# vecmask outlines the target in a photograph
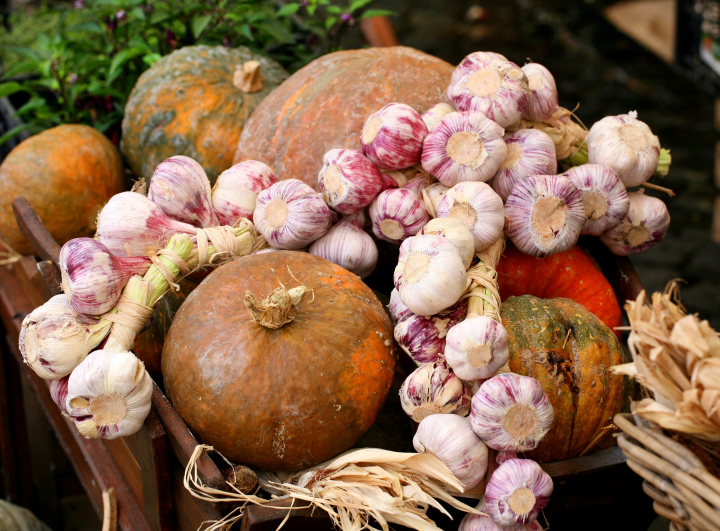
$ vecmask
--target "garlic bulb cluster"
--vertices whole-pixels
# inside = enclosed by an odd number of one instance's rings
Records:
[[[540,512],[548,503],[553,490],[553,482],[549,475],[534,461],[527,459],[508,459],[493,474],[486,486],[485,494],[486,510],[490,517],[499,525],[505,528],[520,525],[526,525],[536,520]]]
[[[416,234],[430,220],[421,197],[413,189],[404,187],[386,190],[380,193],[370,206],[369,213],[372,223],[373,233],[380,239],[393,243],[399,243]],[[412,180],[408,185],[412,186]]]
[[[430,133],[439,123],[440,123],[443,117],[451,112],[455,112],[455,108],[447,103],[443,102],[435,105],[421,115]]]
[[[549,119],[559,106],[557,87],[554,78],[548,69],[537,63],[528,63],[521,68],[528,80],[529,96],[524,116],[524,119],[536,122],[542,122]]]
[[[406,414],[419,423],[428,416],[439,413],[455,414],[462,416],[466,416],[470,408],[471,395],[468,386],[447,367],[443,361],[440,360],[434,363],[421,366],[408,376],[400,388],[400,398],[402,407]]]
[[[407,104],[389,103],[369,117],[365,123],[361,135],[361,142],[363,154],[376,164],[379,168],[386,170],[398,170],[412,166],[420,162],[420,157],[423,147],[423,141],[428,133],[428,129],[419,113]]]
[[[368,277],[376,267],[378,256],[378,251],[374,241],[362,228],[363,213],[359,213],[346,216],[336,224],[323,236],[310,245],[308,253],[320,256],[346,269],[362,278]]]
[[[630,205],[626,189],[614,170],[608,167],[595,164],[586,164],[572,168],[563,174],[570,180],[581,193],[585,212],[585,221],[580,234],[599,235],[618,225],[627,214]]]
[[[503,200],[507,199],[515,183],[533,175],[553,175],[557,173],[557,162],[554,142],[548,134],[538,129],[521,129],[503,136],[507,147],[507,155],[491,182],[492,187]]]
[[[526,525],[506,527],[502,527],[496,523],[490,516],[484,516],[467,513],[459,525],[458,531],[501,531],[505,530],[520,531],[543,531],[542,525],[536,520]],[[485,498],[483,497],[475,509],[483,513],[487,513]]]
[[[422,195],[426,210],[431,218],[437,218],[437,209],[440,203],[450,188],[439,182],[435,182],[425,187],[422,191]]]
[[[234,165],[220,174],[212,190],[211,198],[212,204],[220,224],[233,226],[238,219],[246,218],[252,221],[256,203],[257,195],[277,182],[277,178],[271,168],[262,162],[251,160],[247,160]]]
[[[461,379],[468,381],[474,381],[489,378],[508,361],[509,353],[507,342],[507,332],[502,324],[486,316],[472,316],[454,326],[448,331],[445,344],[444,356],[447,363]]]
[[[637,112],[633,111],[627,114],[615,116],[608,116],[595,123],[590,129],[586,141],[588,148],[588,161],[593,164],[598,164],[612,168],[617,174],[626,187],[638,186],[648,180],[653,174],[658,166],[660,154],[660,145],[659,140],[645,123],[637,119]]]
[[[468,229],[459,219],[450,217],[431,219],[420,231],[421,235],[431,234],[444,237],[456,247],[462,259],[466,269],[469,268],[474,257],[475,251],[475,243],[473,234]]]
[[[618,225],[600,236],[601,241],[615,254],[621,256],[642,252],[663,240],[670,224],[670,217],[666,205],[662,200],[645,195],[641,192],[632,192],[627,194],[629,201],[629,209],[627,214]]]
[[[321,197],[314,189],[298,179],[288,179],[275,184],[258,194],[254,218],[256,227],[263,235],[271,246],[280,249],[301,249],[325,234],[333,223],[333,214]]]

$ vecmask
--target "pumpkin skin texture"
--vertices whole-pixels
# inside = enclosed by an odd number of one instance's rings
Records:
[[[350,447],[370,427],[384,404],[393,381],[395,358],[391,323],[382,306],[372,292],[358,277],[322,258],[306,253],[280,251],[248,256],[225,264],[209,275],[188,297],[175,316],[163,349],[162,368],[166,391],[175,408],[200,441],[210,444],[232,461],[263,470],[300,470],[328,459]],[[309,290],[298,305],[294,320],[273,331],[254,322],[243,300],[247,289],[260,300],[280,286],[272,268],[288,289],[299,284],[288,273],[288,268]]]
[[[509,297],[501,309],[502,322],[508,333],[509,365],[512,372],[538,378],[553,407],[555,418],[552,428],[537,448],[527,454],[529,458],[542,462],[561,460],[579,456],[586,450],[595,451],[612,445],[611,429],[602,432],[602,428],[611,425],[613,416],[620,411],[629,390],[622,376],[612,375],[609,370],[611,366],[625,362],[619,340],[596,316],[574,301],[562,298],[546,299],[525,295],[520,297]],[[604,436],[596,440],[601,431]]]
[[[395,47],[341,51],[322,56],[298,71],[263,101],[244,127],[235,156],[235,163],[250,159],[264,162],[274,169],[278,180],[297,178],[316,188],[324,154],[331,149],[339,148],[360,150],[360,134],[366,119],[372,114],[391,102],[408,104],[421,114],[437,103],[445,100],[445,95],[454,67],[444,61],[411,48]]]
[[[75,237],[93,236],[98,213],[110,198],[124,189],[124,178],[121,157],[116,147],[100,132],[89,126],[71,124],[51,128],[20,143],[6,158],[0,166],[0,238],[23,254],[32,254],[35,250],[22,234],[17,224],[12,207],[12,199],[24,195],[57,242],[61,245]]]
[[[184,154],[200,163],[213,184],[220,173],[231,166],[233,154],[245,122],[263,98],[289,75],[279,64],[246,48],[229,49],[222,46],[187,46],[164,57],[141,75],[129,96],[122,125],[121,149],[134,173],[149,180],[156,166],[169,157]],[[263,89],[247,94],[233,84],[233,77],[236,67],[250,60],[261,62],[260,72],[263,77]]]

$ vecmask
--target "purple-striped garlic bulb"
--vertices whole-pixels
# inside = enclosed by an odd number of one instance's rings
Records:
[[[471,422],[473,429],[488,447],[501,451],[511,451],[520,452],[535,449],[551,428],[554,418],[553,408],[538,379],[513,373],[503,373],[486,380],[474,395],[472,401]]]
[[[271,168],[262,162],[251,160],[247,160],[234,165],[220,174],[212,190],[211,198],[213,207],[217,215],[220,224],[232,226],[239,218],[246,218],[252,221],[256,203],[257,195],[277,182],[277,178]]]
[[[657,198],[645,195],[641,192],[628,192],[629,209],[627,214],[618,225],[600,236],[601,241],[615,254],[621,256],[643,252],[663,240],[670,224],[670,215],[664,202]]]
[[[61,248],[58,265],[61,271],[63,291],[68,298],[72,309],[78,313],[91,316],[99,316],[109,311],[116,305],[128,280],[134,275],[143,275],[153,263],[145,256],[123,257],[112,254],[105,245],[91,238],[76,238],[69,241]]]
[[[429,110],[422,114],[422,118],[430,132],[439,124],[444,116],[457,110],[452,105],[444,102],[435,105],[429,109]]]
[[[412,189],[403,187],[403,188],[388,189],[380,193],[369,208],[369,214],[372,221],[372,231],[380,239],[393,243],[400,243],[410,237],[416,235],[425,224],[430,221],[421,196]],[[413,179],[408,185],[415,184]]]
[[[608,167],[595,164],[586,164],[572,168],[562,174],[570,180],[581,193],[585,212],[585,221],[580,234],[599,235],[618,225],[627,214],[630,206],[627,190],[617,175],[615,171]]]
[[[659,139],[653,134],[648,125],[637,119],[637,111],[632,111],[626,115],[608,116],[595,123],[590,129],[586,141],[588,148],[588,163],[607,166],[613,169],[626,187],[638,186],[648,180],[657,169],[660,155],[660,146]]]
[[[447,192],[437,208],[437,218],[454,218],[463,223],[474,236],[475,252],[481,252],[498,240],[502,234],[505,220],[505,210],[502,200],[492,189],[488,184],[477,182],[463,182],[454,186]]]
[[[258,194],[254,218],[255,226],[263,235],[270,245],[278,249],[285,249],[294,250],[303,248],[324,235],[329,229],[332,224],[334,215],[318,193],[314,189],[298,179],[288,179],[276,183]]]
[[[322,257],[340,266],[362,278],[368,277],[376,267],[378,257],[378,251],[374,240],[363,230],[362,223],[364,216],[361,211],[344,217],[323,236],[311,244],[308,253]]]
[[[521,68],[528,80],[529,96],[524,116],[524,119],[536,122],[542,122],[550,118],[559,106],[557,87],[553,76],[547,68],[537,63],[528,63]]]
[[[396,325],[406,318],[414,315],[401,300],[398,290],[394,288],[391,293],[390,297],[390,301],[388,305],[388,309],[392,318],[394,325]]]
[[[507,332],[502,324],[488,317],[474,315],[455,325],[448,331],[445,344],[444,354],[446,362],[461,379],[468,381],[473,381],[489,378],[508,361],[509,353],[507,342]]]
[[[420,422],[413,439],[413,446],[417,452],[433,455],[443,462],[463,485],[465,490],[475,488],[483,479],[488,465],[488,449],[473,431],[468,418],[464,418],[454,414],[433,414],[426,417]]]
[[[467,270],[470,266],[475,254],[475,247],[474,236],[466,226],[458,218],[444,217],[432,219],[420,230],[421,235],[431,234],[444,237],[450,241],[457,249]]]
[[[437,218],[437,210],[438,206],[450,188],[439,182],[435,182],[424,188],[422,194],[423,199],[428,215],[432,218]]]
[[[447,91],[448,100],[460,111],[479,111],[501,127],[507,127],[519,121],[525,113],[529,96],[528,79],[519,66],[514,63],[493,57],[489,57],[482,52],[478,54],[471,54],[465,57],[453,73]]]
[[[507,155],[491,182],[492,187],[502,199],[506,200],[516,182],[533,175],[553,175],[557,173],[557,164],[555,144],[548,134],[538,129],[522,129],[515,132],[509,133],[504,136],[504,140],[507,146]]]
[[[580,191],[576,188],[568,178],[560,175],[537,175],[525,179],[516,183],[506,202],[505,209],[505,232],[519,250],[526,254],[543,257],[565,251],[575,245],[585,221],[585,212]]]
[[[369,117],[365,123],[361,135],[362,153],[383,170],[397,170],[404,169],[419,163],[424,140],[428,133],[428,129],[420,114],[408,105],[399,103],[389,103]]]
[[[460,524],[458,531],[543,531],[542,525],[536,520],[526,525],[506,527],[502,527],[496,523],[491,517],[468,513],[464,517]],[[485,498],[483,497],[475,509],[483,513],[487,513]]]
[[[179,233],[196,235],[196,228],[189,224],[172,219],[165,214],[159,206],[142,194],[131,192],[123,192],[113,196],[101,211],[97,221],[97,230],[95,238],[104,245],[112,253],[119,256],[124,256],[128,254],[133,256],[144,255],[151,249],[163,248],[172,236]]]
[[[157,166],[152,176],[148,192],[148,198],[160,207],[166,215],[176,220],[198,227],[211,227],[219,225],[218,219],[211,204],[211,191],[210,182],[202,166],[190,157],[178,155],[166,159]]]
[[[454,112],[446,115],[438,125],[427,136],[423,145],[421,162],[424,170],[435,177],[446,186],[451,187],[460,182],[471,181],[486,181],[492,178],[506,157],[508,148],[503,140],[504,129],[480,112]]]
[[[67,399],[69,375],[56,380],[51,380],[49,387],[51,397],[60,410],[63,416],[69,417],[69,412],[67,404]]]
[[[467,313],[468,300],[464,299],[438,314],[428,317],[412,314],[406,315],[395,325],[394,332],[395,339],[401,347],[413,360],[418,365],[437,361],[442,355],[445,345],[445,339],[449,329],[463,321]]]
[[[437,314],[455,304],[463,294],[467,287],[467,278],[464,263],[456,247],[444,237],[433,235],[422,235],[409,238],[400,246],[398,263],[395,269],[393,279],[402,301],[415,315],[430,316]]]
[[[466,383],[454,374],[445,364],[443,360],[421,366],[408,376],[400,388],[400,398],[402,407],[406,414],[419,423],[428,416],[439,413],[455,414],[461,416],[466,416],[470,408],[471,395]]]
[[[485,493],[486,510],[489,515],[496,523],[504,528],[521,525],[527,525],[536,520],[540,512],[548,503],[553,490],[553,480],[535,461],[527,459],[508,459],[493,474],[486,486]]]

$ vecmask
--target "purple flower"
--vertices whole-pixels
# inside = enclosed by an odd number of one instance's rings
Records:
[[[170,46],[174,50],[177,46],[177,41],[175,33],[169,28],[166,28],[165,37],[166,35],[166,41]]]
[[[105,22],[108,29],[111,33],[114,32],[114,31],[117,26],[117,21],[113,18],[106,17]]]
[[[355,23],[355,19],[349,14],[347,13],[343,13],[341,17],[341,20],[349,25],[353,25]]]
[[[232,43],[227,36],[223,36],[223,43],[222,41],[223,46],[227,47],[228,48],[232,48]]]
[[[299,6],[302,7],[307,7],[309,3],[309,1],[307,0],[302,0],[299,2]]]
[[[72,84],[76,83],[78,79],[78,75],[76,73],[72,73],[68,76],[67,81],[67,83],[72,85]]]
[[[86,0],[74,0],[73,5],[75,9],[81,9],[85,7],[86,5]]]
[[[122,9],[115,13],[115,20],[119,22],[124,20],[127,18],[126,13],[126,12]]]

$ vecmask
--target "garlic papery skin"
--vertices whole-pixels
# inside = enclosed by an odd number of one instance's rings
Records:
[[[658,167],[660,152],[660,145],[659,140],[645,123],[637,119],[637,112],[633,111],[628,114],[615,116],[608,116],[595,123],[590,129],[586,141],[588,148],[588,163],[607,166],[613,169],[626,187],[638,186],[648,180]]]
[[[555,145],[550,136],[538,129],[522,129],[506,134],[503,138],[507,147],[507,155],[491,182],[491,186],[502,199],[506,200],[516,182],[533,175],[553,175],[557,173],[557,163]]]
[[[390,301],[388,305],[388,309],[391,315],[394,325],[396,325],[405,319],[414,315],[404,304],[401,299],[397,289],[393,289],[390,296]]]
[[[580,192],[567,177],[556,175],[539,175],[527,178],[515,184],[507,200],[505,207],[505,232],[519,250],[526,254],[543,257],[565,251],[575,245],[585,221],[585,210]]]
[[[528,63],[521,68],[528,80],[529,96],[526,109],[523,118],[535,122],[543,122],[551,117],[559,105],[557,87],[553,76],[547,68],[537,63]]]
[[[381,169],[386,170],[398,170],[410,167],[420,162],[420,157],[423,147],[423,142],[428,133],[428,129],[420,114],[408,105],[399,103],[389,103],[369,117],[364,125],[361,136],[362,153]]]
[[[474,236],[464,224],[456,218],[447,217],[431,219],[420,231],[421,235],[431,234],[441,236],[447,239],[456,247],[462,259],[466,269],[469,268],[474,257],[475,249]]]
[[[445,340],[448,330],[462,321],[466,317],[468,304],[467,300],[461,300],[446,310],[430,317],[425,317],[413,314],[407,315],[395,325],[394,332],[395,339],[401,347],[413,360],[418,365],[437,361],[445,349]]]
[[[176,220],[201,228],[220,225],[211,203],[211,191],[210,182],[202,166],[190,157],[178,155],[166,159],[157,166],[152,176],[148,192],[148,198],[160,207],[166,215]]]
[[[464,418],[454,414],[434,414],[426,417],[421,421],[413,438],[413,446],[417,452],[433,455],[442,461],[462,484],[466,490],[476,487],[483,479],[488,465],[488,449],[473,431],[468,418]]]
[[[471,394],[467,385],[448,368],[443,361],[439,361],[421,366],[408,376],[400,388],[400,398],[402,407],[406,414],[419,423],[428,416],[439,413],[455,414],[461,416],[467,415],[470,407]]]
[[[172,219],[165,214],[159,206],[142,194],[131,192],[123,192],[113,196],[101,211],[97,221],[97,230],[95,238],[107,247],[110,252],[118,256],[130,256],[145,255],[151,248],[162,248],[172,235],[180,233],[195,235],[197,229],[189,224]]]
[[[67,405],[67,399],[69,376],[65,376],[57,380],[51,380],[49,387],[51,397],[60,410],[63,416],[69,416],[69,413]]]
[[[97,331],[99,319],[79,314],[73,310],[66,295],[61,294],[53,297],[25,317],[22,323],[19,339],[19,349],[25,362],[39,377],[49,380],[56,380],[68,375],[107,334],[109,327]]]
[[[413,189],[403,188],[385,190],[380,193],[369,208],[369,214],[372,221],[372,228],[374,235],[383,240],[393,243],[400,243],[410,237],[416,235],[425,224],[430,220],[421,197]]]
[[[435,182],[424,188],[422,192],[422,195],[426,210],[431,218],[437,218],[437,209],[440,203],[450,188],[439,182]]]
[[[627,214],[630,206],[627,190],[617,175],[615,171],[608,167],[595,164],[586,164],[572,168],[563,174],[570,180],[581,193],[585,212],[585,221],[580,234],[599,235],[618,225]]]
[[[540,512],[548,503],[553,490],[553,482],[550,476],[534,461],[527,459],[507,459],[493,474],[486,486],[485,493],[486,511],[497,524],[503,527],[526,525],[536,520]]]
[[[455,325],[448,331],[445,344],[444,354],[446,362],[461,379],[468,381],[474,381],[489,378],[508,361],[509,355],[507,343],[507,332],[502,324],[486,316],[470,316],[465,320]]]
[[[551,428],[554,418],[554,410],[539,381],[534,378],[513,373],[503,373],[486,380],[474,395],[472,400],[471,423],[474,431],[489,447],[499,451],[510,451],[519,452],[532,450],[536,447]]]
[[[89,354],[71,373],[68,384],[67,402],[69,413],[80,433],[87,438],[98,438],[113,439],[136,433],[142,425],[150,410],[153,383],[142,362],[132,352],[114,352],[103,350],[98,350]]]
[[[467,513],[459,525],[458,531],[543,531],[542,525],[536,520],[526,525],[506,527],[502,527],[496,523],[490,516],[485,516]],[[484,497],[474,509],[484,513],[488,513]]]
[[[111,310],[120,298],[122,291],[131,276],[144,274],[152,264],[151,260],[145,256],[125,257],[113,255],[101,242],[90,238],[75,238],[64,244],[60,251],[58,266],[61,272],[63,293],[68,297],[71,307],[78,313],[91,316],[99,316]]]
[[[464,58],[453,73],[447,91],[447,99],[460,111],[478,111],[502,127],[506,127],[519,121],[525,113],[529,96],[528,80],[521,68],[514,63],[485,55],[470,54]]]
[[[444,116],[457,110],[452,105],[444,102],[435,105],[421,115],[430,133],[438,124],[439,124]]]
[[[247,160],[234,165],[220,174],[211,192],[211,201],[220,224],[232,226],[239,218],[246,218],[252,221],[256,204],[257,194],[276,183],[277,179],[272,169],[261,161]]]
[[[503,139],[504,129],[480,112],[454,112],[446,115],[442,120],[425,139],[423,145],[421,163],[424,170],[435,177],[446,186],[451,187],[460,182],[471,181],[486,181],[492,178],[506,157],[507,148]]]
[[[600,235],[600,240],[615,254],[621,256],[642,252],[663,240],[670,224],[670,215],[664,202],[660,199],[648,196],[641,192],[629,192],[628,197],[630,203],[628,213],[617,226]]]
[[[430,316],[437,314],[455,304],[463,294],[467,286],[467,277],[463,261],[455,246],[444,237],[433,235],[422,235],[407,239],[400,247],[399,260],[394,272],[394,284],[403,302],[415,315]]]
[[[361,220],[363,216],[362,212],[346,216],[336,224],[323,236],[311,244],[308,253],[322,257],[340,266],[362,278],[368,277],[376,267],[378,256],[377,247],[372,237],[363,230]]]
[[[448,191],[438,206],[437,213],[438,218],[456,218],[473,234],[475,248],[475,252],[480,252],[486,249],[499,239],[502,234],[505,221],[505,210],[502,200],[487,183],[466,182],[455,185]]]
[[[329,229],[333,220],[333,214],[320,195],[314,189],[298,179],[288,179],[277,183],[258,194],[254,218],[255,226],[263,235],[271,246],[280,249],[286,249],[295,250],[303,248],[324,235]]]

